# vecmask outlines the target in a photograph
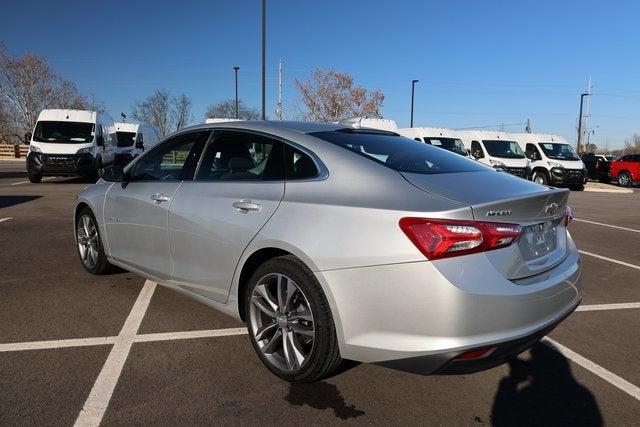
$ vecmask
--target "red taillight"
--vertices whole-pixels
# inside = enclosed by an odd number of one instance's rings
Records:
[[[565,226],[569,226],[567,225],[574,219],[574,215],[572,210],[567,204],[565,211],[564,218],[564,222]]]
[[[463,255],[491,250],[506,247],[515,242],[521,234],[522,228],[516,224],[509,224],[469,221],[460,221],[407,217],[401,219],[399,223],[401,229],[414,244],[427,258],[431,260]]]
[[[495,347],[485,347],[466,352],[454,357],[454,360],[465,360],[478,359],[486,356],[490,354]]]

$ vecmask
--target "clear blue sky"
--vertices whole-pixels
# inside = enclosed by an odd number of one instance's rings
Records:
[[[624,138],[640,130],[640,33],[637,20],[640,15],[640,2],[634,1],[453,1],[332,1],[268,0],[268,114],[273,117],[277,84],[277,60],[283,59],[285,74],[284,98],[286,116],[295,118],[293,78],[305,78],[314,67],[333,68],[351,73],[364,87],[381,89],[386,97],[382,114],[407,127],[409,119],[410,79],[417,79],[415,124],[457,128],[521,122],[530,117],[535,131],[559,133],[574,142],[579,93],[585,89],[590,75],[594,85],[590,123],[598,126],[592,140],[603,146],[606,137],[610,148],[621,146]],[[232,66],[240,66],[240,96],[249,104],[260,107],[260,0],[172,1],[122,1],[96,2],[19,0],[4,4],[0,16],[0,38],[15,55],[30,51],[45,56],[61,75],[76,82],[82,93],[93,93],[117,119],[121,111],[129,113],[134,100],[142,99],[158,88],[167,88],[175,95],[184,93],[192,98],[195,122],[203,121],[206,105],[234,96]],[[516,132],[520,125],[505,128]]]

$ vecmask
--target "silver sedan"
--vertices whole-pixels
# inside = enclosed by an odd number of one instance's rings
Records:
[[[581,300],[581,260],[567,228],[572,215],[567,205],[568,191],[541,186],[482,165],[458,155],[384,131],[361,128],[356,124],[327,124],[285,122],[227,122],[192,127],[173,134],[123,169],[106,168],[99,182],[80,193],[75,204],[75,235],[81,262],[90,273],[102,274],[114,264],[177,290],[247,323],[251,342],[265,366],[285,381],[314,382],[343,370],[353,361],[377,363],[391,368],[423,374],[468,373],[493,367],[534,344],[574,310]]]

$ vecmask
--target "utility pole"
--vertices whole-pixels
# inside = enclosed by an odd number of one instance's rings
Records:
[[[415,80],[415,78],[412,82],[411,102],[411,110],[410,123],[410,127],[413,127],[414,109],[414,102],[415,84],[420,80]]]
[[[282,60],[279,60],[278,77],[278,99],[276,111],[276,115],[280,121],[283,119],[283,115],[282,92]]]
[[[579,116],[578,131],[578,135],[576,151],[579,156],[580,154],[580,147],[582,132],[582,119],[583,105],[584,99],[585,97],[591,95],[588,93],[582,93],[580,97],[580,105]]]
[[[262,0],[262,98],[261,119],[266,121],[266,0]]]
[[[593,87],[592,82],[591,75],[589,78],[588,85],[586,93],[590,94],[589,95],[589,96],[586,100],[585,110],[583,124],[583,134],[587,132],[588,132],[589,128],[588,121],[589,123],[590,113],[590,99],[592,87]]]
[[[235,118],[238,119],[239,117],[239,109],[238,88],[238,72],[239,68],[240,67],[236,66],[234,67],[235,73]]]

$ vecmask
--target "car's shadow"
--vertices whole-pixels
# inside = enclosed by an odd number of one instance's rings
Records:
[[[27,175],[26,172],[22,171],[0,171],[0,179],[4,179],[23,178],[27,179]]]
[[[336,417],[345,420],[352,418],[357,418],[365,414],[365,412],[356,408],[354,405],[348,405],[338,389],[336,385],[323,381],[313,383],[294,383],[290,384],[289,393],[285,398],[290,404],[298,406],[306,405],[319,410],[332,409]]]
[[[492,412],[492,424],[498,426],[526,425],[545,426],[564,426],[568,425],[595,426],[603,426],[603,419],[596,400],[589,390],[576,381],[573,376],[567,359],[544,344],[538,344],[530,350],[531,356],[527,361],[517,357],[509,361],[510,374],[501,380],[495,397]]]
[[[9,196],[5,195],[0,195],[0,209],[32,201],[40,198],[43,196],[35,195],[13,195]]]

